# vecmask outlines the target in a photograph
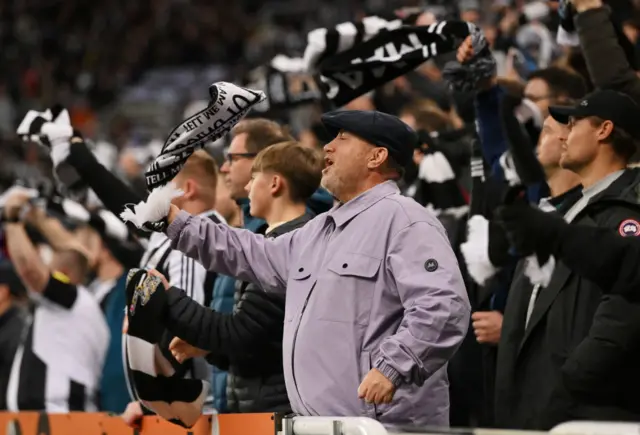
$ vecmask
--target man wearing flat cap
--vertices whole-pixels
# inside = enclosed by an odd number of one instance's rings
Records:
[[[324,147],[326,164],[321,183],[339,202],[332,210],[318,216],[300,229],[272,240],[193,216],[172,206],[167,232],[173,247],[196,259],[209,269],[255,283],[266,291],[286,294],[285,324],[283,340],[284,370],[288,395],[294,411],[304,416],[367,416],[388,424],[449,426],[449,406],[447,364],[465,335],[468,327],[470,307],[456,258],[443,228],[435,216],[411,199],[400,195],[396,182],[411,159],[416,140],[416,133],[396,117],[373,111],[341,111],[325,114],[321,120],[335,139]]]

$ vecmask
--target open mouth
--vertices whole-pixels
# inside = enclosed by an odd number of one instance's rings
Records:
[[[333,161],[329,158],[327,157],[326,156],[324,160],[325,164],[325,170],[329,168],[329,167],[333,165]]]

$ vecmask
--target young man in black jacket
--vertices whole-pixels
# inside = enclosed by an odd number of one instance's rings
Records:
[[[498,213],[502,224],[506,229],[512,244],[519,253],[536,254],[544,256],[552,255],[575,273],[597,285],[605,294],[596,312],[588,334],[567,357],[562,367],[562,383],[569,393],[583,403],[596,407],[606,407],[615,414],[616,420],[640,421],[640,404],[637,399],[637,392],[640,387],[640,374],[637,369],[640,362],[640,241],[640,225],[637,221],[629,220],[620,227],[617,233],[605,228],[583,225],[570,225],[557,215],[541,212],[521,203],[502,208]]]
[[[236,302],[233,314],[223,314],[203,307],[192,300],[181,290],[174,287],[168,288],[168,305],[165,325],[176,337],[170,347],[175,358],[181,362],[191,357],[204,356],[214,365],[229,371],[227,390],[228,412],[273,412],[290,410],[283,375],[282,342],[285,302],[284,296],[265,292],[253,284],[238,282],[236,289]],[[252,166],[252,177],[247,186],[251,207],[251,215],[265,220],[268,225],[265,237],[276,237],[301,227],[313,217],[307,210],[306,202],[319,186],[323,162],[318,152],[294,142],[285,142],[268,147],[257,155]]]
[[[557,261],[547,285],[533,285],[524,272],[525,264],[521,262],[512,283],[506,305],[497,358],[495,405],[496,422],[500,427],[534,430],[548,430],[561,422],[584,419],[608,421],[627,419],[628,413],[623,409],[585,400],[569,391],[563,381],[563,368],[575,354],[577,347],[588,335],[602,310],[609,310],[615,302],[602,299],[602,289],[570,268],[563,261]],[[577,174],[583,186],[580,199],[562,203],[557,212],[572,225],[588,225],[606,228],[610,231],[621,231],[627,223],[640,221],[640,213],[636,192],[640,183],[638,171],[626,169],[635,150],[634,138],[640,137],[636,121],[640,115],[640,107],[627,96],[613,91],[603,90],[590,94],[574,107],[550,107],[551,116],[559,122],[569,124],[569,132],[560,161],[561,166]],[[586,368],[594,363],[583,355],[576,362]]]

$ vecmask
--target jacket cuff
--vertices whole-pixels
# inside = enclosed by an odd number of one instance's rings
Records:
[[[383,360],[382,356],[375,362],[374,367],[378,370],[397,387],[401,385],[404,381],[402,375],[394,368]]]
[[[167,228],[166,233],[169,239],[173,241],[177,239],[183,229],[186,225],[188,220],[191,215],[183,210],[181,210],[172,222]]]

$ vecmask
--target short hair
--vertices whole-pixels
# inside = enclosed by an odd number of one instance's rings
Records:
[[[621,157],[627,163],[637,160],[638,146],[638,141],[630,134],[625,130],[619,127],[614,124],[613,130],[606,140],[611,146],[615,154]],[[602,124],[606,120],[599,117],[593,116],[588,117],[591,124],[596,127]]]
[[[88,276],[90,269],[90,261],[85,254],[75,249],[71,248],[69,249],[64,249],[56,250],[55,255],[65,268],[62,272],[74,273],[83,280]]]
[[[190,177],[198,178],[209,183],[214,187],[216,186],[218,175],[217,163],[213,157],[210,154],[203,150],[196,150],[186,161],[180,173]]]
[[[232,138],[241,134],[247,134],[246,144],[247,152],[252,153],[258,153],[269,146],[282,142],[295,141],[288,130],[276,122],[263,118],[254,118],[240,121],[231,131]]]
[[[416,129],[431,132],[440,132],[451,128],[453,125],[452,121],[449,115],[438,106],[434,101],[427,99],[418,99],[406,105],[401,111],[401,115],[408,114],[414,117],[416,124]]]
[[[281,175],[286,181],[289,189],[291,200],[295,202],[303,202],[312,196],[319,186],[322,178],[323,158],[318,150],[306,147],[295,141],[289,141],[272,145],[262,150],[256,157],[252,165],[252,172],[272,172]]]
[[[569,98],[573,100],[581,99],[587,92],[587,86],[583,77],[577,73],[567,68],[555,66],[534,71],[529,75],[527,80],[539,79],[545,82],[549,88],[551,96],[555,98]]]
[[[405,169],[402,165],[398,163],[396,159],[389,154],[387,158],[386,165],[386,169],[391,172],[394,172],[396,176],[392,178],[395,182],[405,177]]]

